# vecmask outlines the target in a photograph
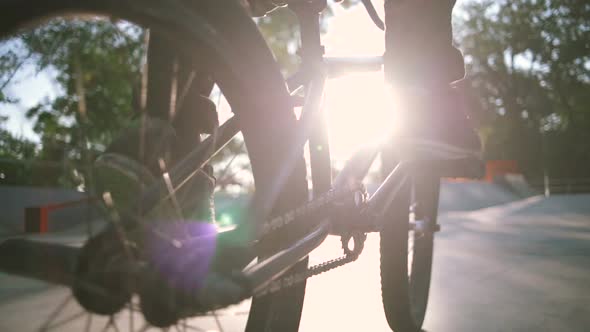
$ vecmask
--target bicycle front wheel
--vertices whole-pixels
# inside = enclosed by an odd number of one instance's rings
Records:
[[[236,117],[239,128],[243,136],[254,181],[255,192],[249,209],[263,222],[272,214],[279,214],[307,200],[307,187],[302,147],[296,144],[296,120],[291,108],[283,79],[272,55],[253,22],[235,0],[207,0],[192,2],[183,2],[159,0],[93,1],[57,0],[53,1],[31,0],[26,1],[0,0],[0,7],[6,18],[0,25],[1,37],[24,26],[37,25],[51,18],[73,18],[97,22],[97,17],[107,18],[116,24],[123,20],[160,32],[179,53],[195,60],[195,75],[205,75],[218,85]],[[255,298],[248,314],[247,331],[297,331],[305,289],[303,284],[262,298]],[[82,162],[89,162],[78,169],[90,169],[99,149],[112,144],[112,132],[102,135],[93,133],[100,125],[92,120],[103,120],[94,113],[97,109],[109,111],[110,106],[118,112],[124,108],[129,114],[120,114],[120,123],[102,121],[102,126],[120,126],[116,129],[126,130],[123,124],[139,110],[117,104],[110,105],[108,96],[99,100],[101,89],[97,87],[93,96],[84,96],[93,81],[84,87],[84,82],[78,86],[79,99],[87,102],[82,126],[76,123],[70,125],[87,143],[76,142],[78,151],[90,148],[97,150],[72,153],[73,158],[82,154],[87,156]],[[294,224],[291,228],[267,241],[271,242],[260,255],[268,256],[294,239],[300,231]],[[77,319],[85,316],[76,314],[72,322],[56,325],[48,320],[37,326],[38,330],[83,330],[84,322]],[[123,294],[121,302],[104,311],[110,314],[125,306],[132,312],[137,309],[131,294]],[[132,90],[137,82],[133,76],[128,82],[119,82],[121,89]],[[206,31],[198,31],[194,25],[203,17],[207,17]],[[138,155],[141,144],[151,148],[146,142],[155,141],[147,137],[137,137]],[[108,327],[116,328],[116,318],[114,313],[106,322]],[[34,331],[21,325],[34,322],[20,321],[14,329]],[[142,127],[135,133],[142,136],[155,132]],[[139,163],[144,162],[132,152],[125,155]],[[308,263],[304,260],[296,265],[293,269],[305,269]],[[243,75],[244,66],[257,75]],[[96,187],[86,177],[85,188]],[[93,264],[94,271],[100,274],[101,264]],[[178,92],[189,91],[179,82]],[[239,64],[227,55],[240,56]],[[88,79],[109,79],[108,74]],[[163,168],[163,174],[151,173],[155,177],[164,176],[167,170]],[[6,253],[0,260],[15,258]],[[202,38],[214,30],[213,38]],[[57,47],[67,42],[56,39]],[[92,101],[106,102],[107,107]],[[135,330],[143,329],[141,325],[135,325]],[[85,63],[76,64],[83,70]],[[103,193],[97,192],[95,197],[102,197]],[[102,141],[94,143],[93,136]],[[132,34],[124,37],[133,38],[138,36]],[[77,44],[81,40],[66,41]],[[78,104],[69,105],[74,110]],[[75,113],[72,119],[80,119]],[[89,37],[76,35],[80,39]],[[223,47],[227,52],[221,53]],[[159,155],[154,160],[160,160]]]
[[[387,215],[387,221],[380,233],[380,253],[382,296],[383,306],[387,321],[391,329],[396,332],[419,332],[426,314],[431,274],[434,232],[436,231],[436,223],[440,182],[439,178],[418,175],[399,192]]]

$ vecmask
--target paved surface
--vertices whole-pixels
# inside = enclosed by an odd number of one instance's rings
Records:
[[[520,331],[590,331],[590,195],[573,196],[535,197],[478,210],[447,212],[440,217],[443,229],[436,240],[435,260],[430,304],[424,328],[427,332]],[[368,238],[365,251],[356,263],[312,279],[309,284],[300,331],[388,331],[380,301],[378,238],[373,235]],[[0,276],[0,331],[35,331],[67,295],[67,291],[18,278]],[[240,331],[246,317],[247,303],[219,313],[224,331]],[[331,238],[310,257],[315,262],[340,255],[338,238]],[[204,330],[219,330],[212,316],[192,321]],[[53,323],[76,314],[79,310],[74,303],[69,303],[67,307]],[[60,331],[81,331],[87,322],[84,317],[67,329],[54,329]],[[128,313],[118,318],[118,329],[127,330]],[[93,330],[100,331],[108,321],[92,319]]]
[[[443,230],[436,239],[435,259],[430,303],[424,329],[431,332],[464,331],[590,331],[590,195],[580,196],[542,198],[536,197],[496,207],[471,212],[447,213],[441,219]],[[383,315],[379,295],[378,239],[374,236],[369,241],[366,251],[356,264],[310,281],[301,331],[387,331],[387,324]]]
[[[475,181],[471,182],[442,182],[439,198],[439,209],[444,212],[451,211],[470,211],[508,203],[523,198],[510,190],[508,186],[504,186],[494,183],[489,183],[481,181]]]

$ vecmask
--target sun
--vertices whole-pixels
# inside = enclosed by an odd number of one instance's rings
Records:
[[[324,110],[327,121],[332,158],[336,161],[346,160],[353,152],[366,145],[380,143],[386,140],[392,133],[395,127],[396,119],[390,85],[385,84],[382,72],[374,73],[353,74],[329,81],[326,85],[324,104]]]
[[[324,110],[328,125],[331,152],[334,163],[339,165],[344,161],[356,150],[364,145],[376,143],[385,139],[394,130],[395,122],[394,106],[392,104],[391,89],[385,82],[383,72],[357,73],[330,80],[326,84],[324,103]],[[384,37],[383,32],[376,28],[367,15],[363,7],[359,5],[346,9],[340,6],[333,6],[334,15],[328,19],[327,30],[322,37],[322,43],[325,47],[327,56],[342,56],[346,57],[365,56],[375,56],[384,54]],[[379,0],[375,4],[377,10],[382,18],[383,1]]]

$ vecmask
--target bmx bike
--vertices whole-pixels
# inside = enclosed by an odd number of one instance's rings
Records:
[[[301,65],[297,73],[286,80],[255,24],[237,0],[178,1],[174,0],[89,0],[81,1],[1,0],[0,5],[4,18],[0,24],[2,36],[52,17],[88,15],[123,19],[158,32],[181,55],[196,58],[187,85],[202,75],[212,82],[198,93],[208,94],[215,82],[230,105],[234,116],[221,125],[215,125],[209,136],[185,151],[171,165],[163,165],[160,154],[149,160],[113,148],[93,162],[94,169],[108,169],[107,173],[96,173],[94,195],[101,200],[106,226],[86,239],[81,248],[14,237],[0,244],[0,271],[71,287],[74,299],[89,313],[112,316],[139,301],[139,310],[149,325],[167,328],[186,320],[252,298],[245,331],[294,331],[298,329],[307,279],[356,260],[362,252],[367,233],[380,232],[382,300],[387,320],[393,331],[420,331],[426,312],[431,272],[434,234],[438,231],[437,214],[440,177],[452,169],[462,176],[480,176],[481,167],[474,156],[458,155],[417,160],[397,159],[384,165],[388,175],[370,196],[361,182],[380,153],[396,155],[390,146],[371,146],[357,151],[333,179],[329,145],[320,106],[325,82],[331,77],[351,72],[381,71],[383,57],[345,58],[325,57],[320,38],[320,12],[326,8],[326,0],[292,0],[287,5],[299,18],[301,42]],[[240,131],[244,138],[255,184],[255,191],[245,212],[232,230],[221,230],[208,223],[160,222],[167,219],[183,220],[183,207],[177,196],[194,181],[211,181],[208,163]],[[342,256],[315,266],[308,266],[308,255],[330,235],[341,236],[343,252]],[[148,151],[162,140],[163,135],[148,136],[164,130],[155,125],[138,131],[139,138],[124,138],[123,143]],[[303,150],[308,143],[312,190],[309,195]],[[369,0],[362,0],[377,27],[384,28]],[[130,194],[121,194],[105,183],[139,188]],[[435,157],[441,154],[436,145],[420,144]],[[43,325],[42,330],[62,329],[49,323]],[[293,107],[303,107],[299,120],[294,114]],[[167,147],[152,150],[164,155],[169,152]],[[145,84],[141,92],[152,93]],[[159,163],[154,172],[151,162]]]

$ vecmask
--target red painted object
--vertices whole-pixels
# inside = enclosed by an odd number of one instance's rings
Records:
[[[490,160],[492,161],[487,161],[486,166],[486,175],[485,179],[489,182],[492,182],[496,176],[499,176],[507,174],[520,174],[517,162],[514,160]]]
[[[53,211],[78,205],[90,202],[94,200],[94,198],[86,198],[78,200],[65,202],[53,204],[37,207],[29,207],[25,208],[25,225],[24,229],[26,233],[46,233],[48,230],[49,217],[49,213]]]

